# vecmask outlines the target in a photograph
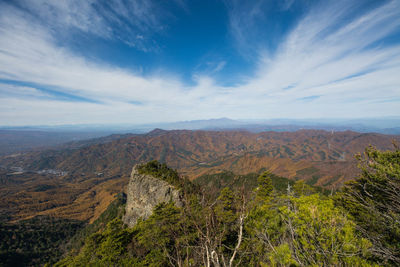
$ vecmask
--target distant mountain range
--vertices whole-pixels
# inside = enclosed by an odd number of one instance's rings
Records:
[[[83,133],[92,132],[103,132],[104,134],[121,133],[145,133],[153,129],[158,128],[169,130],[207,130],[230,129],[240,129],[258,132],[267,130],[290,131],[295,131],[301,129],[328,130],[335,130],[339,131],[350,130],[360,132],[372,132],[388,134],[400,134],[400,117],[385,117],[381,118],[338,119],[279,119],[257,120],[235,120],[227,118],[222,118],[202,120],[181,121],[177,122],[140,124],[89,124],[67,125],[57,125],[53,126],[49,125],[37,126],[0,126],[0,130],[30,131],[53,132],[79,132]]]
[[[167,164],[193,180],[204,175],[229,171],[239,175],[258,172],[267,169],[278,175],[294,180],[303,179],[309,184],[336,190],[346,181],[355,177],[358,172],[353,154],[362,152],[369,144],[383,150],[393,149],[392,141],[400,142],[400,136],[371,133],[360,133],[349,131],[340,132],[317,130],[300,130],[293,132],[266,132],[254,133],[246,131],[206,131],[174,130],[170,131],[156,129],[146,134],[137,134],[115,135],[84,141],[73,142],[51,149],[4,156],[0,158],[0,210],[4,215],[14,219],[25,218],[35,215],[55,215],[67,218],[82,219],[93,219],[105,209],[116,193],[123,189],[133,165],[156,159]]]
[[[310,130],[341,131],[353,131],[363,133],[400,134],[400,117],[386,117],[384,118],[356,119],[319,119],[283,119],[261,120],[234,120],[227,118],[185,121],[168,123],[157,123],[137,125],[69,125],[47,126],[28,126],[18,127],[0,126],[0,155],[11,154],[17,152],[42,149],[61,145],[68,142],[73,142],[116,134],[116,135],[127,134],[144,134],[156,128],[167,130],[199,130],[220,131],[229,130],[233,131],[242,130],[257,133],[268,131],[285,132],[292,132],[305,129]]]
[[[77,142],[83,140],[87,140],[104,136],[112,134],[109,132],[101,132],[97,131],[87,132],[65,132],[55,131],[33,130],[23,129],[25,130],[0,130],[0,156],[14,153],[19,152],[37,150],[42,150],[51,147],[58,146],[65,143],[70,142]]]

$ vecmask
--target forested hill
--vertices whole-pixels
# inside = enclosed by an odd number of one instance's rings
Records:
[[[331,132],[311,130],[305,130],[294,132],[274,132],[252,133],[241,131],[166,131],[158,129],[144,135],[128,135],[116,136],[72,144],[68,147],[43,151],[12,155],[0,158],[0,216],[4,216],[12,220],[27,219],[37,215],[55,215],[63,218],[94,221],[114,199],[114,195],[122,191],[133,165],[153,160],[158,160],[178,170],[181,175],[188,176],[191,180],[198,179],[205,181],[202,177],[211,176],[218,180],[221,173],[231,173],[232,179],[250,174],[257,175],[265,169],[276,175],[294,180],[301,179],[312,185],[324,187],[330,190],[338,190],[344,182],[355,177],[358,172],[353,154],[363,151],[369,144],[383,150],[393,150],[392,140],[400,141],[400,137],[377,134],[364,134],[352,132]]]
[[[289,177],[311,178],[311,175],[304,175],[305,170],[301,170],[310,167],[315,167],[314,171],[321,179],[319,186],[338,175],[332,184],[340,184],[342,180],[351,177],[341,177],[345,173],[335,172],[337,165],[342,169],[350,166],[345,162],[353,162],[355,153],[362,152],[365,147],[371,145],[383,150],[392,149],[392,140],[400,141],[400,136],[394,136],[378,134],[362,134],[348,131],[344,132],[331,132],[312,130],[303,130],[295,132],[274,132],[252,133],[241,131],[190,131],[186,130],[166,131],[157,129],[147,134],[115,138],[110,138],[105,142],[88,141],[88,146],[71,144],[71,148],[56,149],[39,152],[28,153],[0,158],[0,164],[4,167],[22,167],[22,169],[36,171],[46,169],[60,170],[72,175],[84,173],[88,175],[101,172],[108,175],[112,175],[128,173],[133,164],[156,159],[178,169],[191,178],[195,178],[202,174],[223,170],[232,171],[243,174],[256,171],[262,167],[268,168],[277,174]]]
[[[242,190],[233,190],[228,187],[222,188],[216,197],[211,196],[205,191],[184,191],[183,206],[178,207],[172,202],[163,202],[154,207],[152,214],[147,220],[140,220],[131,228],[126,227],[119,216],[110,219],[105,227],[96,233],[87,236],[81,248],[70,252],[68,256],[56,264],[56,266],[300,266],[398,266],[400,262],[400,224],[400,197],[397,192],[400,187],[400,151],[390,152],[381,152],[374,149],[368,149],[364,157],[358,159],[363,172],[359,178],[346,185],[341,192],[334,195],[326,196],[316,193],[314,189],[300,180],[283,192],[273,186],[273,175],[267,171],[258,176],[256,190],[246,193]],[[152,162],[151,169],[155,166],[165,166]]]

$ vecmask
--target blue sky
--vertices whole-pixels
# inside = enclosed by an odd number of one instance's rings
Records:
[[[140,1],[117,0],[97,1],[62,0],[58,1],[42,0],[0,0],[0,125],[115,124],[135,124],[228,117],[234,119],[311,118],[354,118],[400,116],[400,1],[299,0],[217,1],[202,0]]]

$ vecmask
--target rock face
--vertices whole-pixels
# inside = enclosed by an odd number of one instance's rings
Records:
[[[127,195],[126,212],[123,221],[130,227],[134,226],[139,218],[147,219],[152,213],[153,208],[159,203],[173,201],[178,206],[183,206],[182,198],[182,194],[180,190],[178,190],[167,182],[153,176],[144,174],[139,174],[135,166],[132,171],[127,190]]]

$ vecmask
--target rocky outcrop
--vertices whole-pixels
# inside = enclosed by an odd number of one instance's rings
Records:
[[[127,195],[126,212],[123,221],[130,227],[134,226],[139,218],[147,219],[152,213],[153,208],[159,203],[173,201],[178,206],[183,206],[182,198],[182,194],[180,190],[178,190],[167,182],[153,176],[145,174],[140,174],[135,166],[132,171],[127,190]]]

